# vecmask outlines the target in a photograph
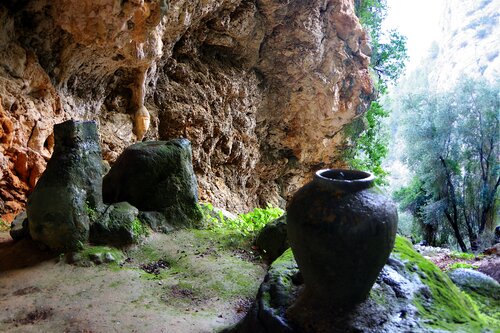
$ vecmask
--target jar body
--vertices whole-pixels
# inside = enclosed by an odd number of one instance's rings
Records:
[[[305,293],[309,300],[323,306],[331,306],[349,308],[365,300],[384,265],[393,247],[397,228],[397,213],[395,205],[375,188],[371,188],[374,182],[356,183],[356,179],[347,180],[347,185],[343,180],[330,182],[328,177],[316,178],[298,190],[287,207],[287,224],[289,240],[296,260],[305,282]],[[331,177],[337,170],[327,170]],[[339,170],[343,174],[351,171]],[[367,174],[363,173],[354,177],[360,177]]]

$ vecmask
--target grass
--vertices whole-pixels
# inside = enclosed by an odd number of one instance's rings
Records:
[[[481,258],[485,256],[481,254],[476,256],[476,255],[472,253],[460,252],[452,251],[450,255],[453,258],[458,259],[469,260],[473,260],[477,258]]]

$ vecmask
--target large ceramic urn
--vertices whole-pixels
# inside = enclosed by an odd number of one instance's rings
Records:
[[[288,237],[296,260],[305,282],[305,289],[294,306],[298,312],[302,305],[307,308],[323,308],[348,309],[365,300],[384,265],[393,247],[397,226],[397,211],[393,202],[383,195],[374,185],[374,176],[369,173],[355,170],[326,169],[316,172],[314,179],[296,192],[287,208]]]

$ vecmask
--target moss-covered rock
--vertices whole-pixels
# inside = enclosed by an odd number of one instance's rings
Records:
[[[464,293],[436,266],[416,252],[407,240],[398,236],[394,249],[387,263],[380,274],[366,301],[356,306],[353,310],[329,309],[322,320],[329,323],[328,333],[345,332],[493,332],[497,332],[500,324],[496,315],[482,306],[484,300]],[[266,277],[260,288],[256,301],[244,320],[226,332],[303,332],[287,319],[286,310],[301,292],[303,285],[292,252],[288,250],[272,264]],[[312,328],[306,332],[317,332]],[[482,296],[491,301],[492,297]],[[492,307],[496,304],[489,302]]]
[[[95,246],[85,245],[77,251],[69,252],[64,255],[65,261],[70,264],[78,266],[88,267],[94,265],[117,263],[122,261],[125,257],[123,253],[118,249],[106,246]]]
[[[117,160],[103,180],[103,198],[106,203],[112,203],[126,201],[136,207],[141,211],[155,211],[160,212],[165,216],[166,230],[173,226],[198,226],[203,217],[197,204],[197,184],[192,165],[192,156],[190,142],[184,138],[167,141],[150,141],[137,143],[127,148]],[[164,231],[161,226],[157,226],[159,231]],[[157,223],[162,220],[155,219]]]
[[[480,311],[494,318],[500,322],[500,285],[497,281],[482,273],[471,269],[467,269],[459,268],[447,273],[451,279],[457,286],[474,300]]]
[[[86,204],[96,210],[102,203],[102,176],[103,172],[102,159],[96,122],[85,122],[69,120],[65,122],[54,126],[55,145],[54,152],[27,203],[27,214],[29,222],[29,231],[32,238],[43,243],[53,249],[63,251],[76,249],[81,243],[85,243],[88,239],[90,219],[85,208]]]
[[[96,219],[91,226],[89,239],[91,243],[100,244],[111,244],[116,246],[120,246],[137,242],[141,236],[146,235],[148,232],[146,228],[138,217],[139,213],[138,209],[127,202],[120,202],[107,207],[102,214],[97,215]]]
[[[280,256],[290,247],[287,236],[286,221],[286,215],[284,215],[268,223],[259,233],[255,241],[255,245],[263,252],[267,260],[271,262],[278,258]]]

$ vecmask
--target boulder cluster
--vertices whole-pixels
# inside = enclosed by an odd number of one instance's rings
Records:
[[[92,121],[79,121],[69,120],[54,126],[55,140],[54,152],[34,190],[29,197],[25,213],[18,215],[10,232],[14,239],[29,237],[57,251],[73,251],[88,242],[96,244],[108,244],[120,246],[136,242],[147,230],[144,223],[156,231],[166,232],[180,226],[194,226],[200,221],[202,216],[197,204],[197,184],[191,162],[191,143],[185,139],[176,139],[168,141],[151,141],[136,143],[125,150],[105,176],[106,166],[103,162],[96,123]]]

